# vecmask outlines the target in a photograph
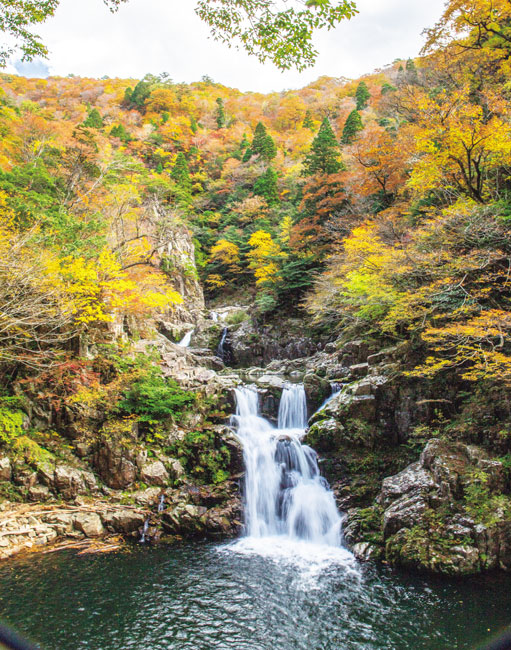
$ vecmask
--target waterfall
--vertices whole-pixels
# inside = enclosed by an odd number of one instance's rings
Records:
[[[229,328],[224,326],[222,333],[220,341],[216,353],[219,358],[227,365],[234,363],[234,356],[232,348],[231,341],[229,337]]]
[[[147,534],[149,529],[149,518],[148,518],[144,521],[143,530],[140,540],[140,543],[145,543],[146,541]]]
[[[195,330],[192,330],[188,332],[178,344],[181,347],[189,347],[191,340],[193,334]]]
[[[278,417],[278,429],[305,429],[307,426],[307,407],[305,390],[303,385],[299,384],[295,384],[284,388],[279,406]]]
[[[317,413],[323,409],[334,397],[340,393],[344,385],[345,384],[335,382],[331,382],[331,395],[325,399],[321,406],[316,410],[316,414]]]
[[[223,359],[224,357],[225,352],[224,347],[227,336],[229,331],[227,327],[225,327],[224,329],[223,327],[221,338],[219,344],[217,348],[217,356]]]
[[[339,546],[341,541],[341,517],[336,507],[333,495],[326,481],[320,474],[315,451],[299,441],[307,424],[304,386],[297,385],[284,388],[279,410],[279,424],[277,429],[259,415],[257,391],[250,387],[235,389],[237,410],[231,421],[243,446],[245,465],[245,526],[247,537],[258,538],[279,536],[293,540],[302,540],[330,546]]]

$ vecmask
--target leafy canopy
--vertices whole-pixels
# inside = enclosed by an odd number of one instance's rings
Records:
[[[285,70],[294,67],[301,70],[314,64],[318,53],[312,43],[313,33],[319,29],[335,27],[341,20],[353,17],[357,12],[354,1],[348,0],[296,0],[292,3],[279,0],[199,0],[195,10],[197,14],[210,28],[214,39],[231,46],[241,47],[262,62],[271,61],[280,69]],[[0,31],[15,39],[24,61],[47,56],[48,50],[39,37],[31,29],[55,14],[61,0],[0,0]],[[14,47],[5,44],[0,46],[0,67],[5,67],[8,59],[15,51]],[[104,0],[105,4],[114,12],[127,0]]]

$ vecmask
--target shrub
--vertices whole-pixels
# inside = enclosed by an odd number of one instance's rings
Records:
[[[178,457],[183,466],[191,476],[203,483],[213,483],[217,484],[227,480],[229,476],[228,467],[231,459],[229,449],[223,444],[221,439],[210,430],[202,431],[189,431],[182,440],[177,442],[167,450],[170,455]]]
[[[166,379],[159,373],[159,369],[154,368],[141,375],[132,382],[124,392],[121,399],[117,405],[117,411],[127,415],[137,415],[142,422],[148,422],[160,420],[179,415],[195,402],[195,393],[183,390],[174,379]]]
[[[19,411],[14,411],[2,406],[0,409],[0,444],[10,445],[11,443],[23,433],[23,412]]]

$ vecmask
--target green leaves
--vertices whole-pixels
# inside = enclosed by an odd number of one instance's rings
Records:
[[[329,120],[325,116],[318,133],[313,142],[309,153],[306,157],[304,164],[304,175],[309,176],[316,174],[333,174],[345,169],[340,159],[340,153],[339,146]]]
[[[271,60],[281,71],[295,67],[300,71],[313,65],[317,57],[317,51],[312,44],[312,36],[315,31],[323,28],[332,29],[343,19],[352,17],[358,12],[352,0],[337,2],[330,0],[294,0],[295,7],[279,9],[280,3],[274,0],[199,0],[196,9],[197,15],[210,26],[213,38],[230,46],[234,43],[263,62]],[[47,49],[37,35],[33,34],[29,28],[53,16],[61,0],[0,0],[0,31],[10,35],[18,42],[17,46],[23,54],[22,60],[31,60],[38,56],[47,57]],[[15,48],[0,45],[0,67],[4,67]],[[104,0],[113,13],[127,0]]]
[[[353,17],[357,12],[354,2],[349,0],[333,3],[329,0],[309,0],[304,4],[295,1],[295,7],[279,9],[279,4],[273,0],[199,0],[195,11],[201,19],[209,25],[214,39],[230,46],[234,44],[258,58],[260,62],[270,61],[283,71],[295,67],[300,71],[313,65],[317,57],[317,52],[312,43],[312,35],[316,30],[324,28],[331,29],[343,19]],[[300,5],[307,8],[298,9]]]
[[[31,60],[36,57],[46,57],[47,49],[36,34],[32,33],[29,28],[33,25],[44,22],[47,18],[53,15],[59,3],[59,0],[0,0],[0,31],[15,39],[18,43],[18,48],[22,51],[22,61]],[[5,66],[9,57],[15,52],[14,48],[3,43],[0,47],[0,68]]]

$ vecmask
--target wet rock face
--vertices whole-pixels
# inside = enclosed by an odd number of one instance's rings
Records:
[[[100,442],[93,459],[94,464],[101,478],[108,487],[115,489],[126,489],[134,483],[137,477],[137,471],[136,462],[133,451],[120,443],[112,440],[105,439]]]
[[[208,486],[192,488],[184,488],[178,491],[167,492],[167,505],[162,515],[162,523],[165,530],[169,533],[197,537],[206,537],[221,538],[237,536],[240,532],[242,525],[242,505],[238,487],[235,482],[230,482],[215,488]]]
[[[330,382],[319,376],[313,373],[308,373],[303,377],[303,382],[307,398],[307,402],[309,413],[311,416],[331,394],[332,390]]]
[[[373,545],[371,553],[383,555],[388,562],[440,573],[459,575],[497,568],[511,571],[511,497],[505,469],[500,461],[491,458],[481,449],[463,444],[432,440],[426,446],[418,462],[411,464],[401,472],[384,480],[376,505],[364,511],[355,510],[350,513],[347,533],[352,545],[369,544],[367,530],[361,524],[361,516],[373,519],[369,538],[381,537],[379,547]],[[368,554],[368,548],[364,547],[364,553]]]
[[[299,320],[295,321],[288,319],[285,323],[285,327],[278,323],[270,325],[256,325],[248,318],[238,326],[229,328],[230,341],[235,367],[246,368],[252,366],[264,366],[275,360],[292,360],[310,356],[318,351],[318,344],[310,338],[303,334],[303,322]]]

